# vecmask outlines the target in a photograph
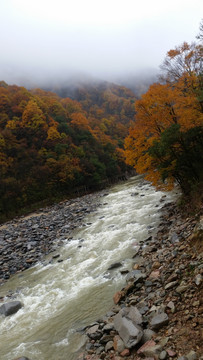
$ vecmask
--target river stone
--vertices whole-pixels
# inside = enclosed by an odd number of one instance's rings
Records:
[[[137,308],[138,307],[132,306],[128,307],[126,307],[122,309],[121,309],[119,313],[120,313],[122,317],[125,317],[133,322],[133,324],[137,325],[141,325],[143,321],[142,316]]]
[[[122,340],[123,340],[126,347],[126,348],[130,348],[136,345],[141,339],[143,335],[143,332],[139,325],[135,325],[131,320],[124,316],[123,317],[121,312],[120,312],[115,316],[114,321],[114,326]]]
[[[137,354],[139,355],[143,355],[147,357],[152,357],[157,359],[159,355],[162,350],[162,347],[160,345],[156,345],[156,343],[152,340],[150,340],[148,341],[138,349]]]
[[[164,289],[167,290],[168,290],[174,287],[177,283],[177,281],[171,281],[173,282],[169,282],[168,285],[167,283]]]
[[[152,330],[158,330],[164,326],[168,324],[169,318],[168,320],[168,315],[165,313],[160,313],[162,314],[158,314],[153,317],[150,322],[150,326]]]
[[[107,270],[111,270],[122,266],[122,263],[118,262],[111,264]]]
[[[202,281],[202,276],[203,275],[199,274],[195,277],[195,282],[198,287],[201,283]]]
[[[186,356],[187,359],[190,360],[196,360],[197,359],[197,355],[195,351],[191,350]]]
[[[125,345],[123,341],[120,337],[119,335],[116,335],[113,340],[114,340],[114,349],[116,352],[117,350],[119,354],[120,353],[125,349]]]
[[[22,357],[14,359],[15,360],[31,360],[29,358],[25,357]]]
[[[109,323],[105,325],[102,330],[105,332],[109,332],[114,329],[114,324],[113,323]]]
[[[86,335],[90,335],[94,333],[99,329],[99,324],[98,326],[97,324],[93,326],[88,329],[86,333],[88,334]]]
[[[126,282],[130,281],[134,281],[134,283],[140,282],[143,281],[144,278],[146,278],[146,274],[143,273],[139,270],[134,270],[130,272],[126,277]]]
[[[181,285],[176,288],[176,292],[178,293],[182,293],[186,291],[188,289],[188,285],[184,284],[182,285]]]
[[[153,330],[149,329],[144,329],[143,334],[143,336],[141,340],[142,344],[143,344],[152,339],[156,334]]]
[[[22,303],[19,301],[13,301],[2,305],[0,308],[0,314],[4,314],[2,315],[8,316],[14,314],[21,308],[22,308]]]
[[[109,341],[109,343],[108,341],[105,347],[105,352],[109,351],[109,350],[113,349],[113,345],[114,345],[113,341]]]
[[[165,360],[167,357],[167,352],[164,350],[160,353],[159,358],[161,360]]]

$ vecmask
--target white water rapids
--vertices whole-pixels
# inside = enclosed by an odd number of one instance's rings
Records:
[[[6,317],[0,316],[0,360],[11,360],[21,356],[26,356],[32,360],[73,360],[77,358],[77,353],[83,343],[84,339],[76,330],[82,326],[89,324],[105,314],[113,304],[112,298],[114,293],[125,285],[125,275],[121,275],[120,269],[132,269],[132,256],[135,243],[145,239],[155,230],[160,218],[161,213],[159,209],[164,205],[159,201],[165,195],[164,201],[168,202],[174,197],[173,193],[164,193],[156,190],[148,183],[144,182],[140,176],[133,178],[126,182],[112,187],[107,196],[101,197],[101,205],[96,212],[87,216],[84,221],[87,225],[74,231],[72,240],[67,240],[57,253],[60,253],[63,262],[55,262],[46,266],[39,264],[33,268],[14,276],[4,285],[0,289],[1,293],[8,293],[9,288],[16,294],[16,300],[20,300],[24,305],[16,314]],[[122,262],[122,267],[108,271],[108,267],[114,262]]]

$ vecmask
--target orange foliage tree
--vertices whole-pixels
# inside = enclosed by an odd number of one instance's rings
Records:
[[[133,126],[130,129],[129,134],[125,141],[125,151],[127,163],[135,167],[137,173],[144,173],[147,179],[152,181],[153,185],[171,188],[175,180],[178,181],[184,191],[189,191],[192,183],[199,180],[202,175],[200,164],[202,160],[202,132],[203,118],[201,98],[199,96],[202,90],[202,76],[200,64],[200,47],[193,44],[190,46],[185,43],[180,47],[168,52],[167,57],[162,68],[165,70],[165,78],[166,82],[163,84],[158,83],[151,86],[146,94],[143,95],[141,99],[136,102],[136,119]]]

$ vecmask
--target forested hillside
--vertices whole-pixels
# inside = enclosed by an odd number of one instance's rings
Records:
[[[124,160],[123,143],[128,131],[129,125],[134,116],[134,104],[135,98],[132,92],[124,87],[113,85],[77,89],[77,100],[60,97],[54,93],[38,89],[29,91],[23,87],[11,86],[2,81],[0,85],[0,214],[1,218],[10,213],[16,214],[19,209],[45,199],[51,199],[65,195],[70,195],[75,189],[84,185],[90,188],[95,188],[107,179],[115,178],[125,172],[127,168]]]

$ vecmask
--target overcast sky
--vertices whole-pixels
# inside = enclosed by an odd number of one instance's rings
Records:
[[[37,82],[52,78],[66,78],[72,75],[84,73],[91,76],[96,76],[107,80],[126,74],[147,71],[151,69],[158,69],[167,51],[184,41],[193,42],[199,30],[199,24],[203,15],[203,0],[197,0],[68,0],[0,0],[0,78],[10,83],[22,83],[25,79]]]

